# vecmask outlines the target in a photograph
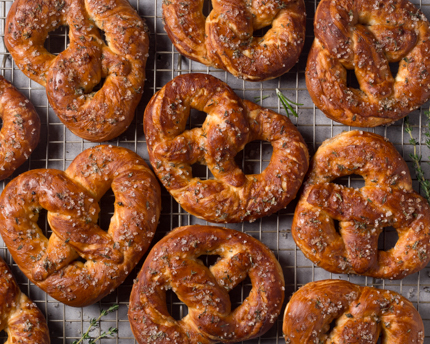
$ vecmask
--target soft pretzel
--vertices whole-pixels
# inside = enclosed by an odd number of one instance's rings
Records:
[[[284,280],[281,267],[272,252],[260,242],[247,234],[230,229],[217,227],[195,225],[176,228],[156,244],[147,257],[132,290],[128,315],[133,333],[138,343],[186,343],[203,344],[219,342],[232,343],[254,338],[263,334],[273,325],[279,314],[284,300]],[[172,318],[167,309],[165,292],[171,288],[188,307],[188,315],[178,321]],[[248,297],[232,312],[228,293],[249,275],[252,287]],[[220,255],[218,261],[208,269],[199,258],[202,255]]]
[[[108,146],[97,146],[83,152],[77,156],[65,172],[52,169],[42,169],[29,171],[12,180],[5,188],[0,199],[0,231],[4,241],[18,266],[29,279],[55,299],[72,306],[86,306],[101,299],[120,285],[142,257],[150,244],[156,228],[160,211],[160,189],[155,177],[141,157],[125,148]],[[97,224],[99,209],[98,202],[109,188],[112,188],[115,198],[115,210],[107,232],[103,231]],[[48,219],[52,233],[48,240],[37,225],[38,215],[41,208],[48,210]],[[77,261],[79,257],[85,258],[86,262]]]
[[[314,18],[315,39],[308,57],[306,76],[306,84],[312,99],[318,108],[324,112],[326,116],[338,122],[357,127],[372,127],[391,123],[403,117],[426,102],[430,96],[430,26],[423,13],[407,0],[390,1],[386,0],[322,0],[319,4]],[[346,69],[354,69],[360,89],[348,87]],[[394,78],[388,65],[393,62],[399,62],[398,74]]]
[[[150,160],[157,175],[167,189],[181,206],[190,213],[208,221],[221,223],[249,221],[271,214],[285,207],[295,196],[302,182],[308,167],[308,152],[303,138],[288,118],[250,102],[239,98],[226,84],[213,76],[201,74],[187,74],[176,77],[153,96],[145,111],[144,125]],[[245,175],[235,162],[234,157],[249,142],[254,140],[265,140],[272,144],[273,152],[269,165],[261,174]],[[189,130],[185,130],[191,107],[206,112],[208,115],[202,127]],[[201,180],[192,176],[191,165],[195,163],[206,164],[214,176],[215,180]]]
[[[340,280],[324,280],[307,284],[295,293],[288,304],[284,315],[283,332],[287,344],[342,343],[376,344],[381,335],[383,339],[381,343],[398,344],[424,344],[424,326],[421,317],[410,301],[395,292],[368,287],[364,287]],[[334,326],[330,327],[333,322]]]
[[[204,0],[187,1],[179,0],[168,0],[163,2],[163,16],[165,24],[165,30],[178,51],[185,56],[203,64],[223,69],[240,78],[251,81],[261,81],[276,78],[290,70],[298,60],[304,44],[306,20],[305,6],[303,0],[259,0],[250,2],[242,0],[236,1],[221,0],[212,2],[213,9],[207,18],[202,14]],[[272,26],[262,38],[254,37],[254,31],[268,26]]]
[[[0,117],[3,122],[0,134],[0,180],[7,178],[21,165],[26,161],[39,142],[40,128],[40,119],[34,107],[26,97],[22,94],[10,83],[0,75]]]
[[[46,87],[47,95],[50,104],[63,123],[75,134],[82,138],[97,142],[109,140],[116,137],[126,130],[134,117],[134,111],[141,98],[145,77],[145,66],[148,53],[149,40],[146,27],[143,21],[126,0],[16,0],[12,5],[7,17],[5,37],[5,43],[17,65],[28,77]],[[70,43],[66,49],[57,56],[50,53],[44,48],[44,43],[49,33],[63,25],[68,25]],[[100,90],[92,92],[94,87],[105,77],[104,83]],[[100,30],[104,31],[107,44],[102,38]]]
[[[307,257],[319,266],[333,273],[354,273],[379,278],[400,279],[425,267],[430,260],[430,208],[426,200],[413,190],[411,177],[406,163],[391,143],[378,135],[357,130],[340,134],[324,142],[313,158],[303,192],[296,208],[292,226],[292,234],[296,243]],[[384,251],[378,249],[378,238],[384,227],[393,226],[397,231],[399,238],[394,248]],[[337,178],[353,174],[362,175],[366,185],[360,189],[348,188],[331,182]],[[339,221],[339,234],[336,230],[334,220]]]
[[[26,295],[21,292],[11,271],[2,258],[0,256],[0,331],[6,331],[8,338],[7,343],[34,344],[50,344],[49,330],[45,319],[43,315],[36,305]]]

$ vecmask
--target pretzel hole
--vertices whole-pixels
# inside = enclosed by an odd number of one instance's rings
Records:
[[[109,228],[110,222],[114,212],[115,197],[113,192],[111,188],[109,188],[109,189],[102,197],[99,202],[100,208],[100,214],[103,214],[103,216],[99,216],[99,220],[98,221],[99,227],[103,229],[105,228]]]
[[[217,263],[217,261],[221,259],[221,256],[217,255],[202,255],[198,257],[198,258],[205,266],[209,268]]]
[[[269,164],[273,153],[273,149],[272,145],[268,142],[259,140],[255,140],[250,142],[246,144],[243,150],[236,155],[235,160],[238,166],[242,168],[243,172],[247,175],[252,174],[259,174],[263,172]]]
[[[248,275],[245,279],[231,290],[229,291],[229,295],[231,302],[231,312],[232,312],[237,308],[242,305],[244,300],[248,297],[251,291],[252,287],[251,281]]]
[[[201,128],[207,116],[207,113],[198,110],[193,108],[191,108],[187,126],[189,127],[186,129]]]
[[[391,62],[393,63],[389,63],[390,70],[393,77],[395,79],[399,69],[399,63],[397,62]]]
[[[397,231],[394,227],[390,226],[388,226],[383,228],[383,232],[381,234],[378,239],[378,249],[381,250],[387,251],[395,247],[399,238]]]
[[[37,225],[41,230],[42,232],[46,237],[48,240],[52,232],[52,231],[49,226],[47,219],[47,210],[43,208],[39,208],[38,212],[38,216]]]
[[[203,16],[208,17],[210,13],[211,12],[213,7],[212,6],[212,2],[208,0],[206,0],[203,2],[203,6],[202,10]]]
[[[359,89],[360,87],[359,83],[354,70],[349,70],[347,74],[347,86],[348,88],[352,88]]]
[[[187,315],[188,315],[188,309],[187,305],[182,302],[174,292],[170,289],[166,291],[166,301],[167,309],[172,317],[173,318],[177,321],[179,321]]]
[[[68,33],[69,31],[67,26],[61,26],[59,27],[53,31],[49,32],[47,39],[45,40],[44,47],[48,52],[52,54],[57,55],[66,49],[69,43],[70,43]]]
[[[333,225],[336,231],[339,235],[341,235],[340,232],[340,222],[338,220],[334,219],[333,220]]]

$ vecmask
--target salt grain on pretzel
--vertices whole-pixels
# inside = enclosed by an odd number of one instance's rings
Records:
[[[39,142],[40,128],[40,119],[34,107],[27,98],[18,91],[14,86],[0,75],[0,117],[3,123],[0,133],[0,180],[7,178],[21,165],[26,161]]]
[[[407,0],[322,0],[318,6],[314,22],[315,39],[308,58],[306,74],[306,84],[313,101],[329,118],[347,125],[358,127],[372,127],[391,123],[402,118],[426,102],[430,96],[430,28],[428,20],[420,10]],[[361,89],[348,87],[346,69],[353,69]],[[392,76],[389,63],[399,62],[399,68],[396,77]]]
[[[8,338],[5,343],[34,344],[50,344],[49,330],[44,316],[34,303],[24,294],[20,290],[9,268],[2,258],[0,258],[0,331],[6,331]]]
[[[5,188],[0,199],[0,231],[4,241],[18,266],[29,279],[52,297],[68,305],[81,307],[91,304],[101,299],[120,285],[142,257],[150,244],[156,228],[160,211],[160,189],[155,177],[141,157],[125,148],[108,146],[97,146],[83,152],[77,156],[65,172],[52,169],[42,169],[29,171],[12,180]],[[109,188],[112,188],[115,198],[115,209],[107,232],[102,230],[97,224],[99,209],[98,202]],[[37,223],[41,208],[48,210],[48,221],[53,232],[47,239]],[[85,258],[86,262],[78,261],[79,257]]]
[[[134,111],[141,98],[145,77],[145,66],[148,53],[149,40],[146,27],[143,21],[126,0],[17,0],[12,5],[8,13],[6,24],[5,43],[18,67],[31,79],[46,87],[49,103],[64,124],[75,134],[82,138],[97,142],[105,141],[116,137],[126,130],[134,117]],[[63,25],[69,26],[69,45],[57,56],[50,53],[44,48],[44,43],[49,33]],[[104,83],[100,90],[92,92],[94,87],[105,77]],[[102,38],[100,30],[104,31],[107,44]]]
[[[260,242],[247,234],[226,228],[194,225],[177,228],[156,244],[147,257],[132,290],[128,316],[134,336],[139,344],[148,343],[200,343],[205,344],[218,342],[231,343],[243,341],[263,335],[275,322],[280,312],[284,297],[284,280],[281,267],[272,252]],[[169,288],[176,293],[180,300],[188,306],[188,315],[177,321],[169,314],[166,303],[166,292]],[[248,276],[250,277],[252,288],[248,296],[241,305],[232,311],[229,292],[243,281]],[[218,262],[207,268],[198,257],[203,255],[220,255]]]
[[[370,287],[364,287],[340,280],[324,280],[307,284],[294,294],[288,304],[284,314],[283,333],[287,344],[313,344],[317,343],[368,344],[384,343],[395,344],[424,344],[424,326],[420,315],[410,301],[393,291],[378,289]]]
[[[305,255],[317,265],[333,273],[354,273],[379,278],[400,279],[425,267],[430,260],[430,207],[426,200],[413,190],[411,177],[406,163],[391,143],[378,135],[357,130],[340,134],[324,142],[313,158],[303,193],[296,208],[292,226],[292,234],[295,241]],[[386,251],[378,249],[378,238],[384,227],[394,226],[400,238],[394,247]],[[352,174],[361,175],[365,181],[365,186],[359,189],[348,188],[331,182],[337,178]],[[336,230],[334,220],[339,221],[339,234]]]
[[[302,182],[308,167],[308,152],[303,138],[288,118],[250,102],[239,98],[226,84],[213,76],[201,74],[187,74],[176,77],[153,96],[145,111],[144,124],[150,160],[157,175],[167,189],[186,211],[208,221],[221,223],[249,221],[271,214],[285,207],[294,198]],[[273,152],[269,165],[262,173],[245,175],[235,162],[234,157],[252,140],[265,140],[272,144]],[[191,107],[206,112],[208,116],[200,129],[185,130]],[[192,176],[191,165],[197,163],[206,164],[216,179],[202,180]]]
[[[282,0],[230,1],[226,0],[212,1],[212,10],[207,19],[203,14],[203,8],[204,0],[164,0],[162,5],[166,32],[179,52],[185,56],[206,65],[224,69],[237,77],[251,81],[262,81],[278,77],[292,68],[297,61],[304,45],[306,18],[304,0]],[[263,37],[255,37],[253,32],[268,26],[272,26]]]

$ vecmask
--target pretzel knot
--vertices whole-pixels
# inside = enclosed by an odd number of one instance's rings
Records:
[[[259,241],[248,235],[231,229],[216,227],[195,225],[177,228],[157,243],[148,255],[133,287],[130,299],[129,318],[133,334],[139,343],[155,342],[188,343],[208,343],[219,342],[232,343],[257,337],[265,333],[277,319],[284,299],[284,281],[282,269],[271,251]],[[167,309],[165,292],[171,288],[176,294],[188,307],[188,315],[178,321],[172,318]],[[232,312],[228,293],[249,275],[252,287],[248,297]],[[198,258],[202,255],[220,255],[218,261],[208,269]]]
[[[288,304],[284,316],[283,331],[287,344],[340,343],[351,343],[374,344],[378,343],[382,335],[382,342],[393,344],[402,344],[409,343],[424,344],[424,326],[421,317],[410,301],[397,293],[392,291],[360,286],[341,280],[324,280],[307,284],[295,293]],[[329,326],[334,323],[332,330]]]
[[[73,306],[85,306],[98,301],[121,284],[147,250],[157,226],[160,209],[160,189],[155,177],[143,160],[136,154],[124,148],[108,146],[98,146],[87,150],[77,156],[65,172],[51,169],[32,170],[17,177],[6,186],[0,199],[0,212],[1,234],[16,263],[28,278],[51,296],[64,303]],[[115,195],[115,210],[106,233],[97,224],[99,209],[98,202],[110,187]],[[39,211],[43,208],[48,211],[48,219],[52,232],[48,240],[37,224]],[[80,256],[85,260],[85,264],[77,260]]]
[[[0,117],[2,120],[2,127],[0,133],[0,180],[7,178],[22,164],[26,161],[39,142],[40,128],[40,119],[34,107],[25,96],[18,91],[14,86],[0,75]]]
[[[43,315],[36,305],[24,294],[20,290],[9,268],[0,256],[0,331],[6,331],[8,335],[8,339],[5,343],[40,344],[50,344],[49,330]]]
[[[382,137],[371,133],[352,131],[337,136],[324,142],[314,156],[304,190],[296,208],[292,228],[293,238],[305,255],[316,264],[332,273],[354,273],[379,278],[400,279],[425,267],[430,260],[430,207],[424,198],[413,191],[411,179],[407,165],[395,148]],[[386,251],[378,250],[378,238],[384,227],[394,226],[400,238],[394,247]],[[353,174],[362,175],[366,185],[360,189],[349,188],[330,182],[337,178]],[[333,219],[339,221],[339,234],[336,230]]]
[[[109,140],[116,137],[126,130],[134,117],[134,111],[141,98],[145,77],[145,66],[148,53],[149,40],[146,27],[143,21],[126,0],[60,0],[56,1],[30,0],[17,0],[12,5],[7,17],[5,39],[5,43],[19,68],[31,79],[46,87],[49,103],[64,124],[75,134],[82,138],[97,142]],[[50,32],[63,25],[68,25],[70,43],[65,50],[56,56],[48,52],[43,45]],[[104,83],[100,90],[93,92],[94,87],[104,78]],[[99,29],[104,31],[107,44],[103,39]]]
[[[237,77],[251,81],[261,81],[275,78],[285,73],[292,68],[297,61],[304,45],[306,19],[305,6],[303,0],[283,0],[231,1],[227,0],[217,1],[212,1],[212,10],[207,18],[202,14],[204,0],[185,2],[181,0],[164,0],[163,5],[163,16],[165,24],[165,30],[178,51],[185,56],[206,65],[224,69]],[[263,37],[255,37],[253,32],[268,26],[272,26]]]
[[[430,26],[423,13],[407,0],[401,0],[392,2],[376,0],[322,0],[319,5],[314,20],[315,39],[308,58],[306,77],[306,84],[313,101],[329,118],[347,125],[362,127],[372,127],[393,122],[403,117],[426,102],[430,95]],[[354,69],[360,89],[348,87],[346,69]],[[399,62],[398,74],[394,79],[388,63]]]
[[[303,138],[288,118],[250,102],[239,98],[226,84],[213,76],[201,74],[187,74],[176,77],[153,96],[145,111],[144,123],[150,160],[157,175],[167,189],[187,212],[211,222],[234,222],[251,221],[282,209],[294,198],[301,184],[308,167],[308,152]],[[273,151],[269,166],[261,173],[246,175],[237,165],[234,159],[238,152],[244,149],[245,144],[254,140],[264,140],[272,143]],[[209,114],[200,129],[185,130],[191,107]],[[197,163],[206,164],[216,179],[201,180],[192,176],[191,164]]]

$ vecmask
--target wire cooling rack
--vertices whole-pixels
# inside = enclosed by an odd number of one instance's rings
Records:
[[[161,0],[132,0],[131,4],[146,21],[150,29],[150,54],[147,64],[147,77],[143,98],[137,110],[134,122],[124,134],[109,143],[122,146],[137,152],[148,161],[146,143],[143,131],[143,111],[151,96],[165,84],[177,75],[192,72],[210,73],[227,83],[242,97],[284,114],[274,91],[278,87],[288,98],[304,105],[296,108],[300,117],[292,119],[306,141],[312,155],[324,140],[351,128],[331,121],[314,106],[306,89],[304,75],[307,56],[313,40],[313,17],[317,4],[314,0],[306,1],[307,15],[307,30],[305,47],[297,65],[288,73],[277,79],[259,83],[244,82],[223,71],[210,68],[182,57],[172,45],[163,28],[161,8]],[[251,223],[235,224],[227,226],[245,232],[260,240],[271,248],[283,267],[286,284],[286,303],[293,292],[308,282],[330,278],[348,280],[355,283],[393,290],[408,298],[420,312],[426,329],[425,343],[430,344],[430,266],[400,281],[390,281],[356,276],[336,275],[314,266],[295,245],[290,231],[295,201],[285,209],[276,214]],[[14,263],[4,244],[0,238],[0,253],[11,266],[21,288],[38,305],[47,319],[53,344],[64,344],[80,338],[89,325],[90,318],[97,317],[101,309],[105,309],[114,304],[119,304],[119,310],[103,318],[100,327],[90,334],[95,336],[112,326],[118,328],[118,336],[112,339],[103,339],[101,343],[135,343],[127,318],[128,303],[133,281],[141,266],[142,261],[117,290],[97,304],[83,308],[68,307],[51,298],[28,280]],[[24,76],[13,62],[1,39],[0,46],[0,72],[30,99],[37,109],[42,122],[41,141],[29,160],[8,179],[0,183],[1,191],[10,180],[26,170],[40,168],[56,168],[64,171],[78,153],[94,145],[72,134],[58,119],[49,105],[44,88]],[[186,213],[163,188],[162,197],[162,214],[153,244],[176,226],[201,223],[207,223]],[[263,142],[252,142],[238,155],[237,160],[246,173],[259,173],[269,164],[272,150],[270,144]],[[413,168],[408,154],[413,151],[401,120],[388,127],[381,127],[369,130],[386,137],[393,143],[408,163],[413,175]],[[424,140],[421,130],[425,119],[423,109],[429,108],[427,104],[410,115],[414,135],[419,141],[419,152],[426,160],[430,153],[423,144]],[[67,28],[62,28],[50,34],[46,42],[47,49],[53,53],[60,53],[68,43]],[[263,336],[250,342],[271,344],[284,342],[282,335],[282,315],[275,325]],[[170,292],[167,297],[171,313],[177,319],[187,314],[187,308]],[[250,282],[245,281],[230,293],[234,305],[240,303],[249,294]],[[380,237],[380,248],[387,249],[395,245],[397,234],[388,228]],[[0,36],[4,35],[5,18],[13,1],[0,0]],[[112,192],[101,199],[101,214],[112,214],[114,200]],[[201,126],[205,115],[198,112],[192,112],[189,123],[190,127]],[[205,166],[194,165],[192,173],[203,178],[211,178],[210,173]],[[358,187],[363,185],[361,178],[349,177],[341,181],[347,185]],[[430,0],[415,2],[430,19]],[[50,233],[46,220],[46,214],[42,213],[39,222],[46,234]],[[102,216],[100,223],[106,230],[110,220],[109,216]],[[430,169],[425,165],[426,178],[430,178]],[[349,77],[350,84],[354,86],[354,77],[350,72]],[[414,180],[414,190],[419,190],[419,184]],[[6,338],[3,332],[0,342],[4,342]],[[209,2],[204,9],[209,12]]]

